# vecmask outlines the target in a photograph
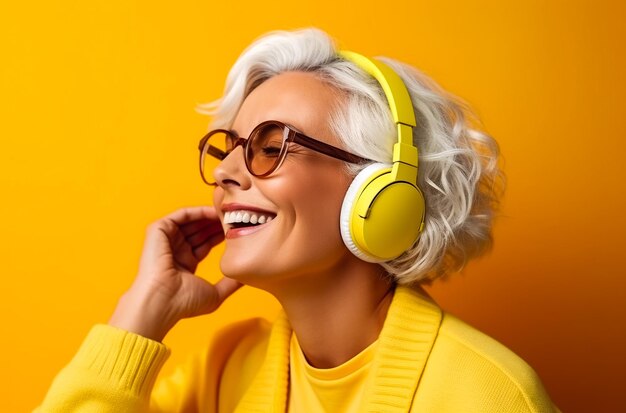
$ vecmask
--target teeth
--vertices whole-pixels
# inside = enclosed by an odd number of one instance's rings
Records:
[[[240,223],[263,224],[268,223],[272,221],[273,217],[268,215],[263,215],[260,213],[241,210],[243,211],[232,211],[224,213],[224,223],[227,224]]]

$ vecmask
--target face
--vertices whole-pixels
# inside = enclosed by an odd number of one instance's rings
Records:
[[[214,204],[220,215],[226,235],[226,247],[220,263],[223,274],[251,285],[261,285],[266,282],[328,271],[340,265],[352,255],[343,244],[339,230],[339,218],[342,201],[351,179],[345,172],[341,161],[292,143],[286,158],[281,166],[268,177],[260,178],[250,175],[245,165],[242,146],[237,147],[213,172],[217,186],[214,192]],[[232,126],[232,130],[240,137],[247,137],[255,126],[266,120],[279,120],[318,140],[340,147],[339,141],[332,133],[329,127],[330,114],[341,102],[338,93],[311,73],[287,72],[269,79],[254,90],[245,100]],[[230,223],[238,213],[245,219],[246,213],[256,225]]]

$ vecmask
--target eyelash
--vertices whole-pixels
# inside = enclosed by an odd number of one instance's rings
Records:
[[[271,147],[266,147],[262,148],[263,154],[267,156],[273,156],[275,157],[279,155],[280,153],[280,148],[273,147],[269,146]]]

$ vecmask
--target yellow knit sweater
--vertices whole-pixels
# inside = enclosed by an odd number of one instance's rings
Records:
[[[290,347],[292,331],[286,317],[283,313],[272,325],[261,319],[249,320],[229,326],[215,336],[214,344],[182,366],[171,376],[154,385],[157,374],[170,352],[163,344],[105,325],[95,325],[74,358],[56,377],[43,403],[35,412],[250,412],[286,412],[290,386],[299,386],[298,382],[290,381]],[[362,412],[481,412],[557,412],[535,373],[526,363],[505,347],[450,315],[443,313],[432,301],[409,288],[399,286],[396,290],[373,356],[363,391],[346,393],[364,395],[357,402]]]

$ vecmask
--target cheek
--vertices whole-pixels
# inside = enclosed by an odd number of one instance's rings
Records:
[[[224,191],[218,186],[213,189],[213,195],[212,193],[213,200],[213,204],[217,209],[220,205],[221,206],[224,196]]]
[[[337,242],[342,244],[339,227],[339,220],[341,207],[349,182],[348,178],[339,173],[330,173],[314,178],[307,176],[300,177],[299,184],[292,187],[290,193],[293,204],[294,234],[300,239],[305,236],[309,245],[326,244],[336,246]]]

